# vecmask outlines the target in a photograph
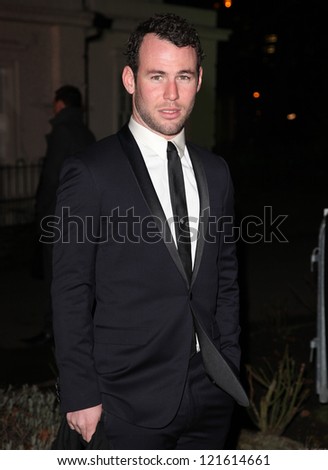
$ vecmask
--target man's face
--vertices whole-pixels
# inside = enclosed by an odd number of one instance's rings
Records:
[[[57,115],[60,111],[66,107],[65,103],[61,100],[58,100],[54,99],[53,104],[53,109],[54,115]]]
[[[123,74],[123,82],[128,92],[132,94],[133,116],[137,122],[169,140],[181,131],[193,108],[196,94],[201,87],[202,69],[197,70],[197,58],[196,51],[191,47],[178,47],[167,41],[159,38],[153,34],[147,34],[144,38],[139,51],[139,65],[136,80],[130,67],[125,67]]]

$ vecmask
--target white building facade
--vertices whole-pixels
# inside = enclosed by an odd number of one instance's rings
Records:
[[[86,99],[88,124],[98,139],[115,132],[128,119],[130,112],[130,100],[121,83],[121,72],[124,65],[124,50],[127,39],[132,29],[145,18],[156,13],[172,11],[190,20],[198,29],[206,55],[203,86],[198,96],[193,116],[187,128],[188,137],[200,144],[212,149],[215,142],[216,120],[217,43],[228,39],[228,31],[216,28],[216,11],[174,6],[157,1],[135,0],[91,0],[87,1],[69,0],[0,0],[0,164],[13,164],[18,161],[34,162],[43,156],[45,151],[45,134],[50,131],[49,120],[52,115],[52,102],[54,91],[60,86],[69,83],[79,87]],[[95,16],[100,27],[94,27]]]

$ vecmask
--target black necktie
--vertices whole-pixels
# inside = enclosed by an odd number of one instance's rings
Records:
[[[168,142],[167,151],[169,184],[171,201],[174,219],[175,232],[178,251],[188,279],[190,283],[192,273],[191,248],[190,238],[190,234],[187,207],[185,189],[181,160],[175,146],[172,142]]]
[[[184,181],[181,160],[175,146],[172,142],[168,142],[167,150],[168,166],[168,171],[171,202],[174,220],[175,231],[178,251],[189,282],[190,284],[192,273],[191,248],[187,206]],[[191,349],[191,357],[196,353],[196,347],[195,334],[193,334]]]

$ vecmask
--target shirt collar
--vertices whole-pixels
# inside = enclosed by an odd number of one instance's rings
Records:
[[[140,148],[149,148],[161,157],[166,158],[167,144],[168,140],[155,133],[147,128],[140,124],[131,116],[129,123],[129,128],[135,139]],[[178,150],[179,156],[182,158],[185,152],[185,133],[183,128],[181,132],[172,139],[170,139],[176,146]]]

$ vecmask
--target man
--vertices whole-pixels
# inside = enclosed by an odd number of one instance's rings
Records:
[[[47,148],[42,171],[36,197],[36,212],[38,229],[42,228],[45,219],[49,224],[49,218],[54,216],[56,197],[56,193],[59,182],[59,175],[62,164],[65,158],[74,154],[82,150],[89,145],[95,142],[95,138],[93,134],[84,123],[82,96],[80,91],[77,87],[70,85],[64,85],[55,91],[53,103],[53,108],[54,116],[50,121],[52,129],[50,133],[46,136],[47,144]],[[46,243],[42,243],[43,272],[46,288],[47,303],[44,318],[44,324],[41,332],[34,337],[25,339],[25,342],[31,345],[40,345],[52,339],[52,317],[50,296],[50,292],[52,265],[52,244]]]
[[[227,166],[223,159],[191,144],[185,144],[184,125],[192,110],[196,95],[201,86],[203,71],[201,65],[203,54],[197,33],[185,20],[172,14],[154,16],[141,24],[131,36],[127,48],[127,63],[122,74],[123,84],[132,98],[132,115],[130,121],[117,134],[104,139],[76,158],[67,160],[62,173],[56,212],[61,229],[60,240],[55,244],[53,296],[56,352],[60,376],[61,406],[70,427],[89,442],[100,419],[113,449],[216,449],[224,447],[235,402],[231,395],[237,386],[237,400],[244,405],[243,391],[236,379],[240,361],[238,309],[237,265],[234,245],[230,237],[233,208],[232,186]],[[215,353],[220,354],[222,368],[210,376],[205,370],[212,372]],[[223,386],[228,392],[213,383],[214,375],[228,380]],[[188,209],[188,215],[181,216],[182,209]]]

